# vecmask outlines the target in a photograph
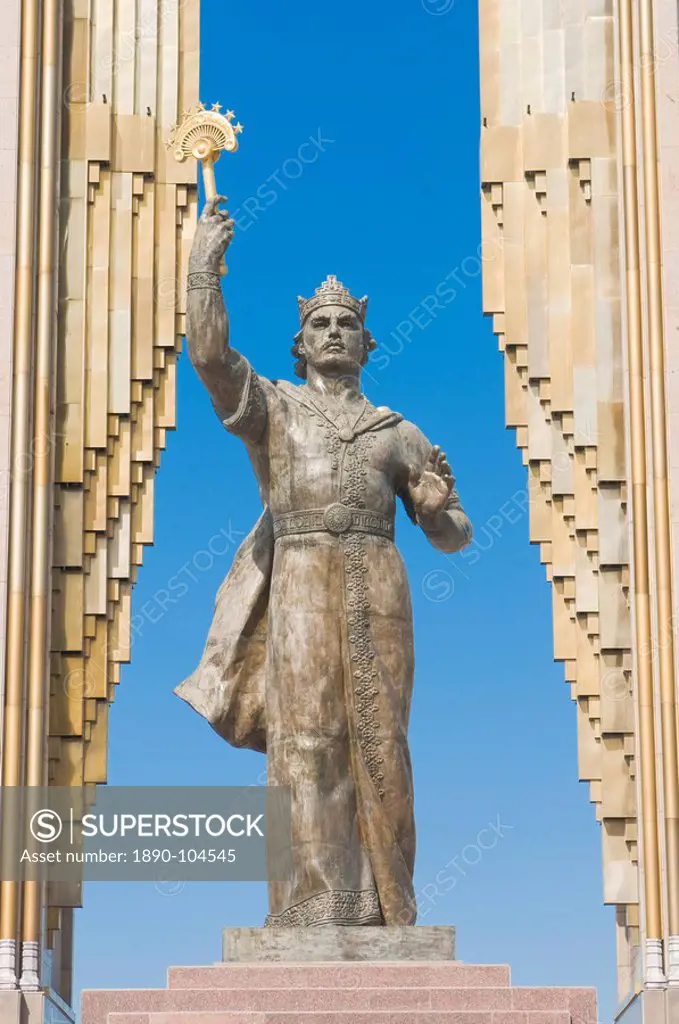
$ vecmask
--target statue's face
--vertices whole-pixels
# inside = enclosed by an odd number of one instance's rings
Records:
[[[364,364],[366,352],[365,345],[364,328],[359,317],[346,307],[338,305],[328,305],[320,308],[309,316],[304,326],[301,347],[309,365],[321,373],[337,376],[344,373],[356,375]]]

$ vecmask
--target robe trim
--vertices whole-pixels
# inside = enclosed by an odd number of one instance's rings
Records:
[[[384,787],[383,756],[380,750],[381,742],[379,723],[377,653],[372,636],[366,578],[368,565],[363,535],[350,533],[343,536],[346,605],[352,697],[359,748],[370,777],[381,800],[385,794]],[[359,507],[364,504],[366,467],[375,438],[374,433],[367,433],[359,436],[346,453],[342,471],[341,488],[342,500],[348,505]]]
[[[238,408],[233,414],[222,419],[223,426],[231,433],[244,438],[252,443],[256,443],[262,436],[266,422],[266,397],[259,378],[248,363],[248,375],[241,396]]]
[[[330,890],[316,894],[288,908],[279,915],[268,915],[265,922],[265,927],[308,927],[331,924],[347,926],[356,925],[380,925],[384,923],[377,892],[373,889],[359,891],[347,890]]]
[[[352,429],[353,436],[358,436],[370,431],[397,424],[403,420],[403,416],[384,407],[379,409],[372,406],[367,400]],[[303,391],[303,385],[299,386],[293,385],[286,381],[276,381],[277,386],[285,395],[304,407],[309,411],[319,416],[337,431],[341,429],[328,410],[314,400],[307,391]]]

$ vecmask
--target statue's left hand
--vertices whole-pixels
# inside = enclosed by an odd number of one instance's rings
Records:
[[[441,451],[439,446],[434,446],[431,450],[423,469],[419,474],[415,471],[411,472],[409,483],[409,492],[419,518],[427,520],[434,517],[443,510],[454,485],[454,478],[445,454]]]

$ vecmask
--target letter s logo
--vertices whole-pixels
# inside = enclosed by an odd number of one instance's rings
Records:
[[[32,817],[30,823],[30,830],[32,835],[38,842],[47,843],[55,841],[60,835],[63,829],[63,823],[60,817],[56,811],[49,809],[44,809],[35,813]]]

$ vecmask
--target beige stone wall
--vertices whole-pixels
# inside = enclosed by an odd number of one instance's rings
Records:
[[[578,714],[579,769],[602,827],[605,902],[616,906],[620,995],[628,993],[638,939],[638,893],[634,721],[629,600],[628,503],[624,433],[624,383],[620,262],[618,152],[615,123],[615,42],[612,4],[607,0],[544,0],[480,0],[482,131],[482,217],[484,249],[484,311],[491,316],[505,362],[507,425],[514,428],[530,483],[530,540],[538,545],[552,589],[555,659],[562,661]]]
[[[5,655],[9,493],[10,489],[10,415],[11,409],[15,244],[18,123],[20,0],[0,0],[0,20],[4,28],[0,45],[0,177],[3,183],[0,198],[0,730],[2,723]]]
[[[660,206],[662,242],[664,319],[666,354],[666,385],[670,463],[670,489],[673,536],[674,578],[679,580],[679,11],[675,2],[666,0],[657,0],[654,4],[655,26],[655,68],[657,84],[657,118],[660,173]],[[679,619],[679,597],[675,583],[674,616],[673,630],[676,638]]]
[[[154,479],[168,431],[175,426],[175,371],[183,328],[185,268],[196,219],[196,162],[178,165],[164,145],[173,124],[184,108],[198,101],[199,0],[67,0],[64,27],[64,93],[59,253],[59,323],[57,344],[55,497],[51,687],[49,726],[50,783],[63,786],[107,781],[108,712],[120,679],[120,665],[130,659],[132,591],[145,546],[153,541]],[[50,944],[64,922],[59,908],[79,903],[79,892],[52,894],[48,923]]]

